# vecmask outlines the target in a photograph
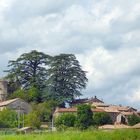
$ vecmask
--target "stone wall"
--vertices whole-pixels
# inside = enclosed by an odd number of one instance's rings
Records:
[[[7,81],[3,80],[0,80],[0,101],[4,101],[6,99],[7,93]]]

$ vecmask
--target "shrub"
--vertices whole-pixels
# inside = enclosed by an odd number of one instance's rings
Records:
[[[34,102],[31,103],[32,108],[35,112],[36,111],[40,118],[41,122],[51,122],[52,120],[53,112],[54,112],[57,105],[57,102],[53,100],[48,100],[47,102],[43,102],[38,104]]]
[[[136,116],[138,115],[133,114],[133,115],[128,116],[128,124],[132,126],[138,123],[140,123],[140,117]]]
[[[31,114],[26,115],[25,120],[25,124],[26,126],[30,126],[34,128],[40,128],[41,124],[40,118],[38,112],[34,111],[30,113]]]
[[[0,127],[3,128],[13,128],[17,127],[17,123],[18,125],[17,121],[18,123],[17,114],[16,112],[9,109],[5,109],[1,111],[0,112]]]
[[[108,113],[104,112],[96,112],[98,113],[94,113],[93,118],[94,125],[100,126],[98,125],[112,124],[112,120]]]
[[[56,128],[57,127],[65,126],[68,127],[74,127],[75,122],[76,118],[77,117],[73,114],[62,114],[62,115],[57,117],[55,121]]]
[[[86,104],[81,104],[83,105],[79,105],[77,109],[77,116],[76,123],[76,127],[79,127],[77,128],[84,130],[82,129],[86,129],[93,124],[93,117],[92,119],[93,114],[91,108],[91,106]]]

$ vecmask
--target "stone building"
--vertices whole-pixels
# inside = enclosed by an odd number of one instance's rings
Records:
[[[105,103],[101,100],[97,98],[97,96],[93,97],[92,97],[88,99],[89,98],[80,99],[76,99],[71,102],[71,106],[73,106],[73,107],[78,105],[81,104],[90,104],[92,106],[105,106]]]
[[[94,99],[93,97],[89,99],[87,98],[81,99],[77,99],[75,100],[71,103],[72,107],[70,108],[57,108],[54,113],[55,118],[56,117],[62,114],[67,113],[76,113],[77,111],[76,106],[80,104],[91,104],[89,105],[94,106],[94,109],[92,109],[93,113],[100,112],[105,112],[109,114],[114,124],[127,124],[128,122],[128,116],[134,114],[140,116],[137,111],[137,109],[133,108],[133,107],[117,105],[113,105],[105,104],[102,100],[98,99],[95,95]]]
[[[7,108],[13,110],[14,110],[19,113],[24,114],[28,114],[32,109],[30,105],[26,102],[23,100],[19,98],[12,99],[10,100],[6,100],[7,94],[7,86],[8,82],[6,80],[2,80],[1,78],[0,83],[0,111],[2,111],[2,110]]]
[[[22,114],[26,114],[30,113],[32,109],[30,105],[26,102],[23,100],[19,98],[15,98],[15,99],[8,100],[0,102],[0,111],[2,111],[4,109],[10,109],[16,111],[18,113]]]

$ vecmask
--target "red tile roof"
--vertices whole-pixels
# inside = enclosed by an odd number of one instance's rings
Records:
[[[59,108],[57,109],[56,109],[55,113],[57,113],[58,111],[58,113],[71,112],[77,112],[77,108]],[[96,109],[92,109],[92,112],[106,112],[102,109],[98,109],[94,108]]]

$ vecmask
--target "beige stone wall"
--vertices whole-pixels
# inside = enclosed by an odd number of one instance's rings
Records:
[[[0,81],[0,101],[4,101],[6,99],[7,93],[7,81],[1,80]]]
[[[16,111],[17,112],[23,113],[26,114],[30,113],[32,109],[30,105],[26,102],[21,99],[19,99],[14,102],[9,104],[7,107],[11,109]]]

